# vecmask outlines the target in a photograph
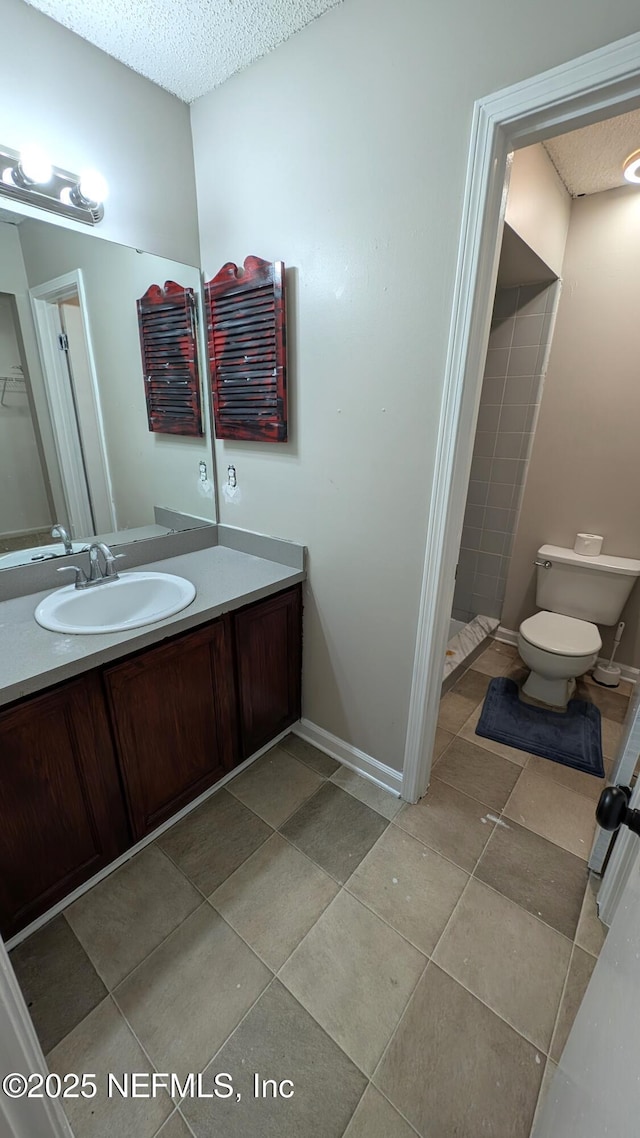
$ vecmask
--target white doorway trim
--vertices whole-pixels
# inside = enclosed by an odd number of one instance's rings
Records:
[[[77,297],[80,307],[90,381],[89,402],[93,427],[92,436],[98,440],[98,455],[92,454],[92,469],[96,470],[99,484],[94,488],[101,507],[101,515],[106,524],[97,527],[105,532],[115,531],[117,526],[107,453],[96,366],[87,318],[87,307],[82,272],[77,269],[29,290],[56,447],[72,534],[80,539],[96,533],[79,428],[66,357],[59,349],[58,338],[62,328],[58,303]]]
[[[46,1075],[48,1071],[45,1059],[4,945],[0,940],[0,1071],[3,1078],[13,1072],[26,1076],[37,1073]],[[12,1099],[0,1091],[0,1132],[14,1138],[73,1138],[71,1129],[59,1101],[54,1099],[40,1098],[28,1099],[24,1097]]]
[[[433,485],[429,511],[403,771],[403,798],[414,803],[428,790],[447,637],[475,429],[496,279],[505,204],[505,180],[508,154],[512,150],[632,109],[640,98],[640,34],[635,34],[480,100],[474,106],[461,229]]]

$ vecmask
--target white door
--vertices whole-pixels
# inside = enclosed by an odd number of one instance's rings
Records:
[[[640,1132],[640,937],[640,838],[629,834],[636,848],[628,877],[620,895],[611,926],[531,1138],[636,1138]]]

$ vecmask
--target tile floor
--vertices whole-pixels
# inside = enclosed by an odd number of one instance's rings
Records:
[[[600,781],[474,735],[474,727],[490,676],[518,672],[515,650],[494,643],[442,700],[432,786],[419,805],[404,805],[293,735],[13,951],[12,958],[52,1071],[96,1072],[102,1090],[95,1099],[66,1102],[76,1138],[413,1138],[528,1138],[543,1083],[554,1070],[604,938],[586,866]],[[241,1099],[110,1098],[102,1091],[107,1072],[204,1072],[207,1089],[217,1072],[230,1072]],[[608,758],[612,757],[629,696],[584,686],[603,711]],[[294,1080],[294,1098],[254,1098],[253,1073],[263,1079]]]

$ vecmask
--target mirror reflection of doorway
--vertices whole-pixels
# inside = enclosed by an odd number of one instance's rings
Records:
[[[20,330],[14,295],[0,292],[0,555],[39,544],[50,539],[50,530],[54,520],[54,506],[49,487],[32,395],[30,379],[21,343]]]
[[[31,297],[48,401],[65,496],[71,535],[79,537],[110,532],[117,528],[98,389],[86,311],[81,271],[77,270],[31,290]]]

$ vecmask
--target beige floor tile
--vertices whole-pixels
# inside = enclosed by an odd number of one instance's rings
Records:
[[[173,1114],[158,1133],[156,1138],[192,1138],[192,1133],[183,1118],[177,1111]]]
[[[389,820],[393,818],[403,806],[402,800],[346,767],[340,767],[332,776],[331,781],[376,811]]]
[[[276,746],[260,758],[229,784],[228,788],[231,793],[271,826],[277,828],[307,800],[323,783],[323,779],[308,766],[295,758],[288,752]]]
[[[575,934],[583,899],[586,880],[586,865],[581,859],[534,833],[512,822],[508,822],[495,828],[475,871],[474,875],[572,940]]]
[[[62,915],[58,915],[41,929],[30,936],[11,952],[10,959],[43,1050],[49,1051],[86,1017],[106,996],[106,988],[86,953]]]
[[[538,775],[558,783],[582,795],[596,804],[601,793],[607,784],[607,775],[611,765],[609,760],[605,760],[605,778],[601,779],[585,772],[580,771],[538,756],[531,756],[526,768]]]
[[[113,988],[192,912],[202,903],[202,896],[159,848],[150,845],[66,909],[65,916],[109,989]]]
[[[615,759],[622,737],[623,729],[623,725],[602,715],[601,720],[601,731],[603,752],[605,759]]]
[[[336,760],[295,734],[291,733],[282,740],[278,745],[303,762],[324,777],[328,778],[342,765]]]
[[[428,1138],[478,1138],[482,1134],[496,1138],[528,1138],[544,1067],[542,1056],[499,1017],[434,964],[430,963],[414,994],[398,1029],[374,1077],[374,1082],[422,1135]]]
[[[488,819],[486,807],[467,795],[459,792],[437,778],[433,778],[427,793],[416,805],[406,805],[396,817],[393,823],[467,871],[472,871],[492,832],[494,823]]]
[[[550,1055],[553,1060],[559,1061],[570,1031],[584,995],[596,963],[596,958],[575,944],[573,951],[568,977],[553,1038]]]
[[[282,982],[346,1053],[366,1074],[372,1072],[391,1036],[426,963],[425,957],[353,897],[343,891],[332,903],[279,973]]]
[[[540,1049],[548,1051],[568,969],[572,946],[571,941],[546,925],[516,904],[476,880],[471,880],[434,953],[434,960],[445,970]]]
[[[416,1132],[374,1086],[370,1084],[362,1098],[351,1121],[344,1134],[344,1138],[415,1138]]]
[[[341,1138],[366,1087],[366,1078],[283,986],[275,979],[212,1062],[204,1077],[205,1083],[221,1070],[233,1073],[235,1090],[241,1094],[241,1101],[217,1100],[213,1109],[210,1101],[194,1099],[184,1103],[182,1108],[197,1138]],[[253,1079],[255,1071],[263,1078],[290,1079],[294,1085],[294,1096],[288,1099],[254,1098]]]
[[[114,995],[125,1016],[158,1070],[183,1074],[203,1069],[268,983],[272,974],[216,912],[207,904],[203,904],[116,989]]]
[[[593,803],[585,797],[567,789],[553,780],[540,777],[527,768],[522,773],[504,810],[505,816],[530,829],[565,849],[586,860],[589,855],[595,831],[595,813]]]
[[[531,1132],[532,1138],[535,1132],[535,1128],[544,1105],[554,1077],[557,1068],[557,1064],[547,1057],[544,1075],[539,1094]]]
[[[598,918],[596,901],[599,884],[598,879],[590,877],[585,891],[576,934],[576,943],[587,952],[597,958],[600,952],[607,934],[607,927]]]
[[[408,834],[393,826],[388,828],[349,880],[347,889],[424,953],[431,954],[468,880],[466,873]]]
[[[479,705],[464,724],[459,732],[460,737],[509,760],[522,767],[526,766],[529,758],[529,753],[520,750],[476,734],[475,730],[483,707]]]
[[[110,1098],[107,1093],[107,1077],[110,1072],[120,1077],[125,1073],[147,1073],[153,1070],[146,1056],[109,996],[91,1012],[48,1056],[49,1070],[59,1074],[91,1072],[95,1075],[99,1093],[92,1099],[65,1099],[65,1110],[76,1138],[136,1138],[152,1138],[173,1109],[169,1096],[163,1090],[154,1098],[126,1098],[116,1095]]]
[[[436,731],[434,746],[432,754],[432,763],[435,763],[442,754],[446,748],[453,740],[455,736],[452,732],[444,730],[438,727]]]
[[[588,696],[596,706],[600,709],[601,715],[611,720],[623,724],[629,705],[629,696],[620,692],[616,689],[609,689],[593,682],[585,685]]]
[[[469,670],[440,701],[440,709],[438,721],[438,728],[457,734],[471,714],[484,699],[490,678],[476,671]]]
[[[278,834],[274,834],[211,896],[211,903],[254,950],[274,970],[278,970],[340,889],[336,882],[315,864]]]
[[[272,829],[224,789],[171,828],[158,839],[157,843],[204,895],[209,895],[252,853],[271,835]]]
[[[516,654],[516,649],[507,653],[504,649],[509,646],[494,643],[481,654],[471,665],[472,669],[492,677],[501,676],[505,674],[513,664]]]
[[[501,811],[510,795],[522,771],[520,766],[464,739],[457,738],[451,744],[434,767],[434,774],[439,780],[472,797],[497,812]]]
[[[283,835],[339,882],[344,883],[389,824],[382,816],[334,784],[329,781],[289,819],[282,828]]]

